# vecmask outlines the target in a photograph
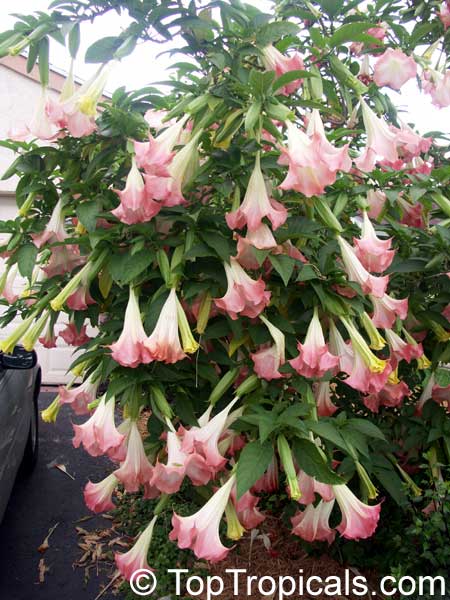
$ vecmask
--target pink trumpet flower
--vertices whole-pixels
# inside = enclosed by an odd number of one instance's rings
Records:
[[[197,558],[207,560],[211,562],[217,562],[223,560],[227,555],[230,549],[224,546],[221,542],[219,534],[219,528],[222,517],[231,494],[232,489],[235,484],[236,476],[232,475],[228,480],[209,500],[198,512],[191,516],[187,517],[181,517],[174,512],[172,520],[173,529],[168,537],[173,541],[177,540],[179,548],[183,549],[190,548],[195,554]]]
[[[386,291],[389,281],[389,276],[377,277],[373,276],[364,268],[355,251],[345,239],[338,235],[338,241],[345,269],[347,273],[349,281],[357,283],[360,285],[364,294],[371,294],[378,298],[382,298]]]
[[[263,476],[252,486],[252,491],[256,493],[273,493],[279,489],[279,475],[278,464],[275,454],[272,460]]]
[[[59,332],[59,336],[69,345],[74,346],[81,346],[86,343],[91,339],[86,332],[87,328],[84,324],[78,332],[75,322],[71,321],[65,328]]]
[[[171,494],[179,491],[179,490],[186,474],[195,486],[206,485],[210,480],[213,474],[204,457],[199,454],[187,454],[183,452],[181,440],[175,432],[169,431],[167,434],[167,464],[165,465],[159,462],[155,465],[151,481],[151,485],[163,493]]]
[[[288,135],[288,149],[282,149],[282,154],[278,163],[289,166],[289,170],[285,179],[280,185],[280,189],[298,191],[308,197],[324,193],[325,187],[334,183],[336,179],[337,170],[349,171],[351,167],[351,161],[348,155],[348,145],[341,148],[335,148],[327,139],[319,112],[315,108],[310,117],[306,134],[298,129],[295,125],[288,121],[286,123]]]
[[[73,424],[74,433],[73,444],[76,449],[82,444],[84,448],[91,456],[99,456],[113,451],[121,445],[124,440],[124,436],[116,429],[114,421],[114,414],[115,402],[113,397],[106,402],[105,396],[103,396],[93,414],[86,422],[81,425]]]
[[[323,382],[318,382],[313,385],[313,389],[317,405],[317,412],[319,417],[332,416],[339,408],[335,405],[334,405],[331,399],[330,383],[328,380]]]
[[[271,323],[261,314],[260,319],[264,322],[268,329],[272,338],[275,343],[254,353],[249,354],[254,363],[254,370],[258,377],[268,380],[279,379],[286,375],[279,373],[279,367],[285,363],[285,337],[283,333]]]
[[[367,137],[366,146],[362,153],[355,161],[357,168],[365,172],[369,172],[373,170],[377,161],[387,161],[394,164],[398,160],[397,143],[397,135],[391,131],[387,123],[376,116],[363,99],[361,99],[362,114]]]
[[[112,510],[116,507],[112,501],[112,495],[119,483],[119,482],[113,473],[101,481],[95,484],[90,481],[89,480],[84,489],[84,498],[86,506],[92,511],[96,513],[102,513]]]
[[[268,249],[273,249],[277,248],[277,243],[268,225],[263,223],[254,231],[248,231],[245,237],[237,235],[237,253],[236,258],[243,267],[247,269],[257,269],[261,266],[255,255],[254,248],[261,250]]]
[[[133,157],[131,168],[127,177],[125,189],[121,191],[119,190],[114,190],[120,198],[120,203],[118,207],[110,212],[122,222],[129,225],[149,221],[158,214],[163,206],[162,200],[166,197],[167,191],[167,178],[150,175],[142,175],[138,169],[135,157]]]
[[[149,134],[149,142],[134,142],[137,166],[144,169],[147,174],[165,177],[169,176],[168,167],[175,154],[173,150],[176,145],[180,142],[180,137],[184,126],[189,117],[187,114],[183,118],[168,127],[155,138]]]
[[[430,69],[423,72],[422,81],[423,88],[426,93],[430,94],[433,105],[439,108],[450,106],[450,70],[448,70],[444,73]]]
[[[237,500],[237,495],[236,486],[234,486],[231,493],[231,499],[234,505],[239,521],[245,529],[250,530],[256,528],[265,520],[266,516],[258,510],[257,506],[259,502],[259,498],[248,491],[243,494],[239,500]]]
[[[354,249],[355,254],[365,268],[369,271],[379,273],[384,272],[391,264],[395,255],[395,251],[391,249],[391,239],[382,240],[378,237],[366,211],[363,214],[362,237],[353,239],[355,248]]]
[[[142,569],[147,571],[151,570],[147,561],[147,557],[153,534],[153,531],[157,518],[156,514],[144,531],[142,531],[132,548],[127,553],[115,553],[115,562],[117,567],[121,574],[125,579],[130,580],[133,574],[137,571]]]
[[[59,199],[54,208],[50,219],[42,233],[36,234],[31,234],[34,243],[37,248],[41,248],[44,244],[48,243],[63,242],[68,236],[64,224],[63,207],[61,198]]]
[[[339,360],[339,371],[350,374],[352,370],[354,361],[354,353],[352,347],[351,342],[345,342],[341,334],[337,328],[333,320],[330,320],[330,349],[333,355],[338,356]]]
[[[57,136],[59,128],[55,125],[49,115],[50,101],[47,88],[43,86],[41,91],[41,95],[32,118],[28,126],[29,133],[33,136],[41,140],[52,140]]]
[[[129,292],[129,298],[125,314],[123,329],[119,339],[110,346],[112,358],[117,362],[123,366],[135,368],[140,364],[146,364],[152,361],[152,356],[147,346],[147,336],[143,326],[139,308],[139,303],[136,292],[130,285]]]
[[[287,215],[287,209],[280,203],[270,198],[267,192],[263,174],[260,167],[260,160],[258,154],[242,205],[235,211],[226,214],[226,220],[230,229],[242,229],[246,224],[248,231],[256,231],[261,226],[263,218],[268,218],[272,225],[273,229],[276,229],[286,221]]]
[[[216,306],[228,313],[233,320],[237,319],[239,314],[245,316],[252,318],[257,317],[264,309],[270,301],[271,293],[265,289],[265,283],[261,277],[256,282],[244,271],[239,263],[235,258],[231,257],[230,264],[224,264],[228,285],[227,293],[221,298],[214,299]]]
[[[391,354],[394,358],[396,362],[403,360],[409,363],[414,359],[419,359],[423,354],[423,348],[421,344],[404,342],[400,336],[391,329],[386,329],[385,332],[386,338],[389,344]]]
[[[298,343],[299,357],[288,361],[297,372],[299,374],[309,378],[318,378],[323,377],[329,370],[335,370],[338,365],[339,361],[338,357],[331,354],[328,350],[328,346],[325,341],[320,321],[318,315],[318,311],[316,307],[305,338],[304,344]]]
[[[194,426],[184,432],[181,449],[185,454],[198,454],[204,458],[208,467],[215,473],[223,469],[227,461],[219,450],[219,442],[223,433],[230,424],[229,419],[230,411],[239,399],[235,398],[219,413],[209,420],[209,410],[199,422],[200,427]]]
[[[0,296],[4,297],[10,305],[18,300],[19,296],[14,289],[14,284],[16,280],[18,272],[18,268],[16,264],[11,267],[7,267],[0,280]]]
[[[299,487],[301,492],[301,496],[298,501],[301,504],[308,505],[314,502],[316,493],[320,495],[322,499],[328,502],[334,499],[334,494],[331,486],[318,481],[313,477],[300,470],[297,476]]]
[[[144,448],[141,436],[138,429],[136,422],[132,421],[130,427],[130,431],[128,435],[128,439],[127,454],[125,460],[114,473],[124,486],[127,492],[138,492],[139,486],[150,482],[153,474],[153,467],[148,460]]]
[[[84,264],[86,259],[80,255],[79,246],[72,244],[53,246],[51,250],[51,254],[49,262],[44,267],[43,265],[42,270],[46,275],[49,278],[59,275],[64,275],[71,272],[75,268]]]
[[[325,503],[322,499],[316,507],[312,504],[309,504],[304,511],[298,511],[295,516],[291,518],[293,528],[292,533],[311,543],[317,541],[327,541],[330,545],[334,540],[336,533],[329,525],[329,518],[335,502],[334,498],[330,501]]]
[[[342,514],[342,522],[336,527],[343,537],[356,540],[365,539],[372,536],[376,529],[379,520],[381,508],[381,503],[373,506],[366,505],[359,500],[348,487],[348,485],[333,485],[333,490]]]
[[[179,302],[177,297],[175,288],[172,288],[166,301],[162,309],[155,327],[152,333],[146,342],[146,347],[150,354],[153,360],[155,360],[171,364],[186,358],[186,353],[194,353],[198,348],[198,344],[193,337],[184,311]],[[182,341],[180,343],[179,329],[181,333]]]
[[[291,71],[304,69],[304,63],[302,57],[298,52],[294,52],[291,57],[284,55],[280,52],[272,45],[267,45],[262,51],[262,61],[266,69],[269,70],[275,71],[277,77]],[[303,79],[297,79],[281,88],[281,93],[287,96],[296,92],[303,82]]]
[[[368,215],[371,219],[378,219],[385,205],[387,198],[385,193],[380,190],[369,190],[367,193]]]
[[[450,26],[450,6],[449,1],[445,0],[441,5],[439,13],[439,17],[443,25],[445,30]]]
[[[72,310],[86,310],[89,305],[95,304],[95,301],[92,297],[89,290],[90,283],[88,274],[82,278],[80,285],[75,292],[70,295],[67,299],[66,303],[68,308]]]
[[[378,393],[374,393],[367,396],[363,397],[363,402],[366,407],[374,413],[379,413],[379,406],[393,407],[400,406],[405,398],[411,394],[411,392],[406,383],[403,381],[399,383],[391,383],[387,382],[383,388]]]
[[[415,61],[412,57],[405,54],[399,49],[388,48],[376,61],[374,67],[374,81],[378,87],[387,86],[398,91],[403,85],[417,74],[417,65]]]
[[[402,320],[406,319],[408,311],[408,299],[395,299],[385,293],[382,297],[370,296],[374,309],[374,313],[372,317],[372,321],[375,327],[389,329],[393,326],[397,317],[398,317]]]
[[[60,402],[63,404],[70,404],[71,407],[75,414],[80,415],[89,414],[90,411],[88,407],[89,404],[95,401],[100,381],[91,377],[87,379],[80,385],[74,388],[69,388],[62,386],[59,387]]]

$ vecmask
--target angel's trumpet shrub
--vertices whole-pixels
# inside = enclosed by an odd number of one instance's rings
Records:
[[[117,362],[123,366],[134,368],[141,364],[147,364],[153,360],[152,355],[147,346],[148,339],[143,326],[139,308],[139,303],[136,290],[130,285],[129,292],[129,298],[125,314],[123,329],[119,339],[110,346],[112,358]]]
[[[17,293],[14,288],[18,273],[18,269],[17,265],[7,267],[1,277],[0,282],[0,295],[6,299],[9,304],[15,303],[19,297]]]
[[[220,309],[224,310],[234,320],[238,319],[238,315],[246,316],[253,318],[259,315],[270,302],[271,293],[265,289],[265,283],[261,277],[256,281],[251,278],[242,268],[238,261],[234,258],[230,258],[230,264],[224,263],[228,286],[226,294],[221,298],[214,299],[216,306]]]
[[[288,72],[298,70],[304,70],[304,63],[302,57],[298,52],[294,52],[290,57],[283,54],[271,44],[262,49],[262,60],[264,67],[268,70],[275,71],[277,78]],[[296,92],[303,82],[304,81],[300,78],[287,84],[281,88],[281,94],[288,96]]]
[[[318,382],[313,385],[313,390],[317,405],[317,413],[319,417],[332,416],[339,408],[332,402],[331,398],[330,381],[326,381],[324,382]]]
[[[363,293],[372,295],[378,298],[382,298],[386,291],[389,281],[389,276],[376,277],[372,275],[364,268],[355,251],[345,239],[338,235],[338,241],[344,266],[350,281],[357,283],[361,286]]]
[[[165,129],[154,138],[149,134],[149,142],[134,142],[134,148],[136,155],[136,160],[138,167],[143,168],[147,174],[163,177],[169,176],[168,167],[175,155],[174,148],[180,141],[180,136],[188,118],[187,114],[181,119]]]
[[[95,401],[100,381],[92,376],[83,382],[80,386],[75,387],[67,386],[69,387],[60,386],[58,391],[61,399],[61,404],[69,404],[75,414],[80,415],[89,414],[89,410],[88,405]]]
[[[403,340],[396,332],[391,329],[386,329],[386,338],[389,344],[391,355],[396,361],[404,360],[409,363],[414,359],[419,359],[423,354],[423,349],[421,344],[414,343],[412,344]]]
[[[301,492],[301,496],[298,501],[300,503],[306,505],[312,504],[316,499],[315,495],[319,494],[323,500],[328,502],[334,499],[334,494],[331,486],[318,481],[315,478],[300,470],[297,475],[298,484]]]
[[[377,357],[370,349],[368,345],[351,321],[341,316],[341,320],[344,324],[350,336],[354,356],[352,368],[348,378],[344,382],[351,387],[360,391],[367,393],[377,392],[381,390],[386,383],[389,376],[391,374],[392,368],[388,362]]]
[[[387,329],[391,329],[398,317],[402,320],[406,319],[408,311],[408,299],[397,299],[393,298],[387,294],[380,297],[373,295],[369,296],[373,304],[374,312],[372,318],[372,322],[375,327]]]
[[[246,225],[249,232],[254,232],[260,228],[263,219],[266,218],[271,222],[273,229],[276,229],[285,223],[287,216],[287,209],[280,203],[270,198],[267,192],[263,174],[260,165],[260,159],[258,154],[252,174],[250,178],[244,199],[240,207],[236,210],[226,214],[226,219],[228,226],[232,229],[241,229]]]
[[[172,494],[178,492],[184,479],[185,475],[189,477],[194,485],[206,485],[210,480],[213,474],[204,457],[197,453],[191,454],[183,453],[181,440],[175,431],[169,431],[167,434],[167,465],[158,461],[154,467],[151,484],[163,493]]]
[[[329,371],[335,370],[338,365],[339,361],[338,357],[331,354],[328,349],[328,344],[325,343],[322,327],[319,319],[317,307],[315,307],[312,319],[308,327],[304,343],[298,343],[299,356],[289,361],[290,364],[299,374],[309,378],[318,378],[322,377]]]
[[[397,143],[397,137],[395,133],[391,131],[387,123],[378,117],[374,113],[362,98],[361,101],[362,114],[367,137],[366,145],[362,153],[355,161],[357,168],[365,172],[369,172],[374,169],[376,162],[383,161],[387,161],[394,164],[398,160]]]
[[[231,475],[227,482],[220,488],[198,512],[191,516],[182,517],[174,513],[172,520],[173,529],[168,537],[173,541],[177,541],[178,547],[182,549],[190,548],[195,554],[197,558],[207,560],[214,563],[223,560],[227,555],[230,549],[222,544],[219,534],[219,526],[236,480],[236,475]]]
[[[115,553],[115,562],[117,567],[121,574],[125,579],[130,580],[133,574],[137,571],[141,569],[148,571],[150,568],[147,561],[147,557],[153,535],[153,531],[157,518],[156,514],[144,531],[142,531],[132,548],[127,553]]]
[[[182,451],[188,454],[200,454],[206,461],[207,466],[215,473],[223,469],[226,464],[227,460],[219,451],[219,441],[226,428],[230,425],[229,420],[230,411],[239,399],[235,398],[219,413],[209,420],[209,412],[206,417],[206,421],[199,422],[200,427],[194,426],[185,431],[182,442]]]
[[[391,264],[395,255],[395,251],[390,249],[392,241],[391,239],[382,240],[377,236],[374,228],[366,211],[364,211],[363,216],[362,234],[360,238],[354,238],[354,251],[363,266],[370,272],[381,273],[385,271]]]
[[[365,504],[358,499],[348,487],[348,485],[333,485],[333,490],[340,509],[342,514],[342,518],[341,522],[336,528],[344,538],[357,540],[366,539],[372,536],[377,527],[380,515],[381,507],[381,503],[371,506]]]
[[[114,509],[115,506],[112,500],[112,496],[119,483],[119,482],[113,473],[97,483],[88,482],[84,489],[84,498],[86,506],[93,512],[98,513],[106,512]]]
[[[184,359],[188,355],[185,353],[192,353],[196,351],[198,346],[191,333],[187,319],[177,297],[175,288],[172,288],[159,316],[153,332],[147,340],[145,344],[150,355],[153,360],[159,361],[171,364]],[[180,341],[179,328],[182,334],[183,346]]]
[[[327,541],[330,545],[334,540],[336,533],[329,525],[329,519],[335,502],[334,498],[328,502],[321,500],[317,506],[309,503],[304,511],[298,511],[295,516],[291,518],[293,528],[292,533],[311,543],[317,541]]]
[[[137,492],[140,486],[150,482],[153,474],[153,467],[150,463],[145,453],[142,439],[135,421],[131,421],[130,430],[128,436],[126,457],[118,469],[114,471],[114,474],[124,486],[127,492]]]
[[[59,129],[52,120],[49,114],[49,96],[47,88],[43,86],[42,88],[40,97],[32,118],[27,129],[31,135],[41,140],[53,140],[57,134]]]
[[[337,171],[350,171],[351,161],[348,155],[348,145],[341,148],[335,148],[327,139],[319,112],[315,109],[311,114],[306,134],[289,121],[286,122],[288,137],[288,149],[282,148],[282,154],[278,163],[289,166],[289,171],[284,181],[280,185],[280,189],[297,191],[308,197],[323,194],[326,186],[331,185],[336,181]]]
[[[86,422],[81,425],[73,424],[74,433],[73,444],[77,449],[81,444],[87,452],[92,456],[97,456],[108,453],[121,446],[124,440],[124,436],[115,428],[114,415],[115,402],[113,397],[107,400],[105,394],[100,400],[92,416]]]
[[[234,486],[231,493],[231,499],[235,507],[237,515],[239,521],[245,529],[250,530],[256,528],[265,520],[266,516],[258,510],[257,506],[260,499],[249,491],[245,492],[237,501],[237,493],[236,486]]]
[[[417,74],[417,65],[414,59],[410,56],[408,56],[399,49],[388,48],[376,61],[374,67],[374,74],[373,79],[378,87],[387,86],[398,91],[403,85]]]
[[[284,374],[279,373],[279,367],[285,363],[285,335],[267,319],[261,314],[260,318],[267,327],[274,342],[274,344],[250,354],[252,360],[254,364],[254,371],[260,378],[268,380],[278,379],[284,377]]]
[[[35,245],[40,249],[44,244],[49,243],[62,242],[67,238],[67,234],[64,223],[63,204],[61,199],[59,199],[56,204],[52,212],[52,215],[43,232],[39,234],[32,234],[31,236]]]

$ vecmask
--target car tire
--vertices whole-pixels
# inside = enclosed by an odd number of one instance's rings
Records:
[[[38,400],[40,388],[40,373],[38,373],[33,398],[33,407],[31,417],[30,429],[21,466],[21,470],[24,475],[30,475],[34,469],[38,458],[39,444],[39,431]]]

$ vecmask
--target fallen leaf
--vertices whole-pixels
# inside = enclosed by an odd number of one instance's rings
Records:
[[[60,523],[56,523],[55,525],[48,530],[48,533],[46,537],[42,543],[38,548],[38,552],[43,553],[49,548],[49,539],[59,524]]]
[[[63,464],[55,464],[54,467],[55,468],[62,472],[66,475],[73,480],[75,480],[75,477],[68,472],[66,466]]]
[[[38,568],[39,570],[39,583],[44,583],[45,579],[45,574],[50,571],[50,568],[45,565],[45,561],[42,557],[39,562]]]

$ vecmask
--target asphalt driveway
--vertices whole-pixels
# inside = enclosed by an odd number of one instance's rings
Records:
[[[2,523],[0,527],[0,599],[5,600],[94,600],[99,592],[101,583],[105,583],[107,577],[93,573],[85,583],[83,569],[72,567],[73,563],[80,558],[81,552],[78,546],[79,539],[75,529],[77,520],[92,514],[84,505],[82,490],[88,479],[99,481],[110,471],[111,465],[107,459],[90,457],[82,450],[73,448],[72,441],[71,411],[64,406],[55,424],[40,423],[40,455],[35,471],[28,479],[17,481]],[[108,527],[108,522],[99,516],[79,523],[86,530]],[[49,541],[50,546],[43,555],[37,550],[55,523],[59,523]],[[54,397],[55,393],[40,393],[40,407],[45,408]],[[48,569],[43,583],[39,583],[39,561],[43,558]],[[64,465],[74,480],[54,467],[55,463]],[[107,600],[119,598],[106,592],[101,598]]]

